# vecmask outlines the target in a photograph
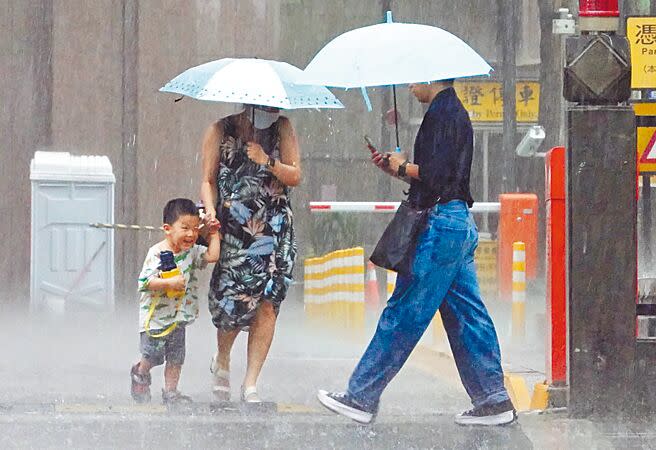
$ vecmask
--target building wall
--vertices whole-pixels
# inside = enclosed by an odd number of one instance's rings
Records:
[[[102,154],[110,157],[117,179],[117,221],[129,218],[143,224],[160,224],[163,202],[177,195],[198,199],[201,137],[207,125],[236,110],[236,106],[185,99],[175,103],[173,95],[156,92],[162,85],[186,68],[217,58],[250,56],[286,60],[303,68],[326,41],[349,29],[381,21],[383,14],[382,0],[188,0],[139,0],[136,43],[126,34],[126,0],[8,0],[0,5],[0,89],[9,96],[0,109],[0,193],[0,229],[20,238],[9,244],[9,252],[16,257],[0,261],[1,272],[8,275],[11,290],[24,295],[29,291],[29,161],[37,148],[68,151],[75,154]],[[367,163],[368,155],[362,144],[364,132],[385,147],[391,143],[393,129],[383,124],[381,117],[392,101],[388,88],[369,89],[374,111],[368,113],[357,90],[335,92],[348,108],[338,111],[293,111],[288,113],[297,130],[303,159],[304,183],[292,195],[302,257],[311,254],[319,244],[311,234],[317,223],[328,219],[310,215],[307,202],[320,199],[322,191],[334,187],[338,200],[397,200],[405,186],[384,176]],[[393,0],[395,20],[438,25],[459,35],[492,62],[500,60],[496,29],[496,3],[478,0],[464,2],[416,0]],[[160,236],[117,231],[117,263],[135,276],[146,250]],[[365,244],[371,245],[386,221],[380,216],[358,219],[357,231]],[[401,116],[407,118],[422,112],[403,87],[398,97]],[[124,135],[126,111],[133,102],[137,106],[135,136]],[[417,126],[402,129],[402,148],[410,150]],[[131,292],[133,280],[126,276],[118,288]],[[126,73],[136,72],[134,84],[126,87]],[[130,193],[129,183],[134,183],[135,195]],[[136,52],[128,59],[126,51]]]
[[[49,46],[52,18],[51,4],[37,0],[8,0],[0,3],[0,90],[2,97],[0,104],[0,228],[3,238],[3,256],[0,260],[0,271],[2,278],[0,303],[24,303],[25,295],[29,290],[30,232],[30,192],[29,165],[34,149],[49,145],[51,74],[48,63],[50,52]]]

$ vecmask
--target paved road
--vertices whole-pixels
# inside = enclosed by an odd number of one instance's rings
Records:
[[[271,448],[280,449],[505,449],[655,449],[656,427],[647,424],[601,423],[568,419],[563,415],[523,415],[519,424],[497,428],[457,427],[450,416],[435,414],[399,415],[387,414],[371,426],[361,426],[321,412],[280,412],[241,414],[237,412],[199,413],[146,413],[128,412],[124,411],[103,413],[0,413],[0,448],[7,449],[75,448],[166,449],[198,448],[251,449]]]
[[[359,426],[321,410],[314,397],[317,388],[339,389],[343,387],[365,344],[345,338],[342,333],[307,328],[303,323],[303,310],[292,299],[283,309],[271,356],[262,374],[260,387],[261,395],[270,402],[258,411],[242,411],[239,407],[218,409],[210,406],[208,363],[214,348],[213,331],[206,314],[188,330],[188,358],[182,373],[181,389],[197,401],[191,410],[167,411],[158,403],[155,395],[153,404],[140,409],[130,402],[128,369],[137,356],[137,341],[134,312],[98,318],[98,314],[70,316],[63,320],[36,321],[25,316],[2,313],[6,323],[0,330],[3,354],[0,364],[0,448],[369,448],[521,449],[532,448],[656,448],[656,430],[650,424],[604,423],[570,420],[564,414],[522,415],[519,425],[496,429],[462,428],[453,423],[452,415],[469,407],[468,400],[460,384],[452,361],[447,358],[433,358],[429,362],[416,355],[390,385],[384,396],[377,423],[369,427]],[[245,336],[240,336],[233,355],[233,398],[237,397],[239,378],[244,372]],[[162,370],[153,371],[153,390],[156,394],[162,386]]]

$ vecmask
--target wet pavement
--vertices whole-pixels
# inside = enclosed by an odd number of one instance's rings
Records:
[[[342,389],[367,342],[347,339],[340,331],[309,329],[304,325],[301,304],[290,299],[283,308],[270,356],[261,376],[260,394],[268,403],[257,409],[245,409],[238,404],[218,405],[211,404],[209,362],[214,350],[214,332],[206,313],[188,330],[187,359],[182,374],[180,389],[193,397],[196,403],[191,408],[169,411],[158,402],[163,376],[161,367],[153,370],[153,404],[136,406],[129,398],[129,366],[137,359],[136,319],[131,311],[126,315],[110,315],[101,319],[97,314],[70,315],[65,320],[47,319],[37,321],[16,314],[0,331],[5,346],[0,364],[0,448],[345,448],[528,449],[599,448],[656,449],[656,426],[640,422],[572,420],[564,413],[521,413],[519,424],[498,428],[459,427],[453,423],[453,415],[470,407],[452,360],[445,355],[429,358],[418,351],[390,385],[383,397],[379,415],[374,426],[361,426],[331,414],[321,408],[315,398],[317,388]],[[233,399],[238,398],[238,390],[245,363],[245,338],[239,337],[232,356]],[[504,365],[538,365],[529,358],[522,363],[521,355],[526,349],[510,354]],[[503,311],[494,314],[503,319]]]
[[[0,413],[0,448],[150,448],[295,449],[368,448],[377,449],[655,449],[656,431],[654,425],[639,423],[596,422],[569,419],[563,414],[521,415],[519,423],[504,427],[491,428],[477,427],[460,427],[454,424],[450,415],[436,414],[384,414],[371,426],[358,425],[321,411],[221,412],[214,413],[166,412],[162,411],[148,412],[131,411],[125,410],[101,413],[85,412]]]

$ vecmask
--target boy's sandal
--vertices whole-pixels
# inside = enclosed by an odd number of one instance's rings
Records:
[[[223,369],[219,369],[216,362],[217,358],[215,354],[211,361],[210,367],[210,371],[213,375],[213,381],[212,392],[217,401],[230,401],[230,375],[229,371]]]
[[[242,402],[251,403],[261,403],[262,401],[259,396],[257,392],[257,388],[255,386],[251,386],[246,388],[242,388],[241,398]]]
[[[162,388],[162,400],[163,404],[167,405],[172,404],[188,404],[193,403],[192,399],[188,396],[183,394],[177,390],[170,391],[166,391]]]
[[[131,396],[136,402],[141,403],[149,402],[151,398],[150,386],[151,382],[151,377],[150,373],[144,375],[139,373],[138,372],[139,362],[132,367],[130,372],[131,378]]]

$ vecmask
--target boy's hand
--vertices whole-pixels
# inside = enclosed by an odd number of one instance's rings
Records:
[[[182,275],[178,275],[173,277],[167,279],[167,280],[169,284],[169,289],[175,290],[178,291],[185,291],[186,289],[186,284],[185,279]]]
[[[211,235],[216,234],[221,227],[220,222],[214,217],[207,214],[202,217],[202,226],[200,230],[200,234],[205,240]]]
[[[215,218],[207,221],[208,235],[212,235],[216,234],[220,230],[221,226],[220,222],[216,219]]]

